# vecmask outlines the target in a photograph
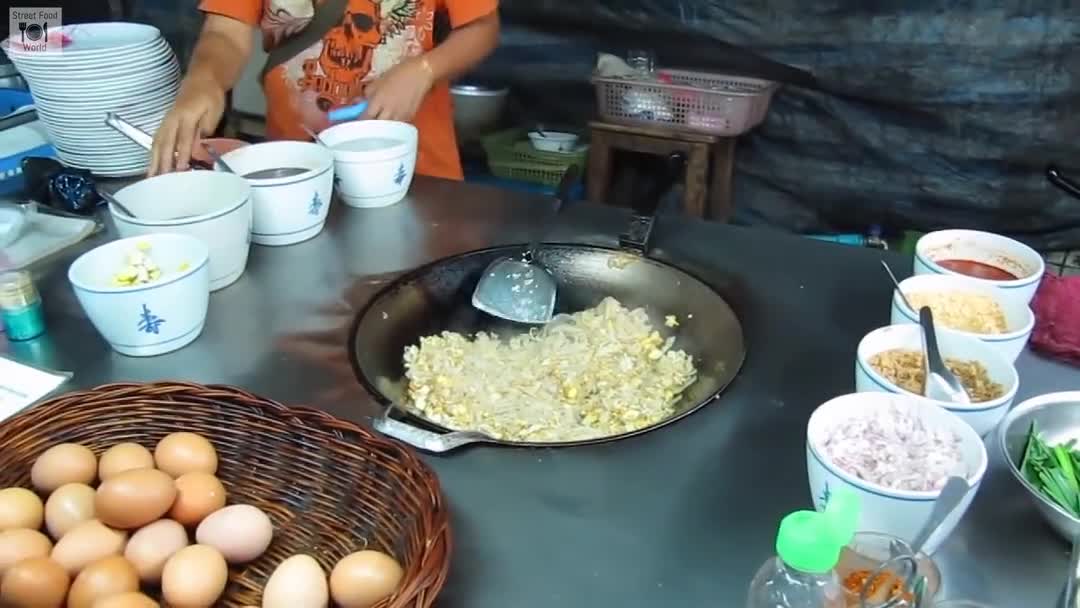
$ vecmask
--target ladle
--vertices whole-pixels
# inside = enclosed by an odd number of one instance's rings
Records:
[[[307,172],[309,169],[301,167],[275,167],[264,169],[255,170],[244,174],[240,174],[233,169],[221,156],[212,145],[204,141],[202,145],[216,165],[219,165],[227,172],[240,175],[246,179],[253,179],[257,180],[268,179],[277,179],[290,177]]]
[[[105,124],[123,135],[136,144],[148,151],[152,151],[153,141],[153,137],[149,134],[122,118],[114,112],[108,112],[106,115]],[[213,168],[201,161],[192,159],[191,163],[193,167],[197,167],[201,169],[211,169]]]
[[[924,383],[923,396],[934,400],[951,403],[967,404],[971,402],[970,397],[958,379],[946,365],[939,349],[936,330],[934,326],[932,311],[929,307],[915,308],[906,297],[895,275],[886,261],[882,260],[882,265],[888,274],[901,298],[907,307],[919,315],[919,323],[922,328]]]

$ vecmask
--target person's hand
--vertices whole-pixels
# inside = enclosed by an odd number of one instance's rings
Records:
[[[192,74],[181,85],[174,107],[166,116],[155,135],[151,155],[150,176],[176,171],[188,170],[193,151],[202,136],[212,134],[224,113],[225,103],[225,91],[212,77]]]
[[[368,103],[368,107],[364,115],[364,119],[393,120],[407,122],[413,119],[425,97],[434,84],[434,73],[424,58],[412,58],[394,67],[365,87],[364,93]]]

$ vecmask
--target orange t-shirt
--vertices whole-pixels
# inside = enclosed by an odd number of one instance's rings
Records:
[[[302,126],[318,131],[330,126],[326,111],[355,103],[361,99],[364,85],[407,58],[420,55],[432,48],[435,12],[445,9],[453,27],[459,27],[497,11],[498,0],[350,0],[343,22],[305,51],[267,74],[263,84],[267,102],[267,136],[272,139],[308,139]],[[453,125],[451,98],[447,83],[439,83],[428,94],[413,121],[419,131],[418,174],[461,180],[462,172]],[[261,28],[265,46],[269,49],[303,29],[314,16],[314,0],[201,0],[201,11],[227,16]]]

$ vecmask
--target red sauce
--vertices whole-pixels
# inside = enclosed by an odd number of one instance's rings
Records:
[[[965,275],[976,278],[1000,281],[1011,281],[1021,278],[995,266],[977,261],[957,259],[950,259],[948,260],[935,260],[935,263],[944,268]]]

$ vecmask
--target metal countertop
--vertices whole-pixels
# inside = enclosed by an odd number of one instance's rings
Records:
[[[656,226],[654,255],[698,275],[724,292],[743,322],[750,352],[742,373],[721,399],[679,423],[641,437],[607,445],[555,450],[478,448],[428,460],[438,472],[454,513],[455,550],[450,580],[438,605],[445,607],[494,608],[629,606],[741,607],[753,572],[770,556],[778,519],[791,510],[811,507],[804,453],[805,422],[818,403],[852,390],[856,343],[867,331],[888,323],[891,286],[878,265],[881,252],[666,216]],[[543,198],[453,182],[418,178],[407,201],[385,209],[357,210],[335,203],[327,229],[314,240],[284,248],[253,247],[245,276],[213,297],[205,332],[195,343],[175,353],[145,360],[115,355],[86,320],[66,280],[66,267],[76,254],[108,238],[100,235],[46,267],[40,279],[50,331],[29,344],[0,342],[0,352],[30,364],[75,372],[71,390],[118,381],[184,380],[237,385],[285,403],[312,405],[362,423],[375,407],[354,379],[346,358],[346,337],[352,313],[398,272],[444,256],[492,245],[527,241],[530,227],[549,209]],[[990,601],[999,607],[1052,605],[1063,581],[1068,549],[1042,522],[991,446],[991,469],[970,512],[937,557],[945,575],[945,596]],[[576,203],[565,210],[551,239],[614,246],[626,212]],[[1019,362],[1021,400],[1039,393],[1080,388],[1080,371],[1024,353]],[[889,253],[894,268],[910,274],[910,261]]]

